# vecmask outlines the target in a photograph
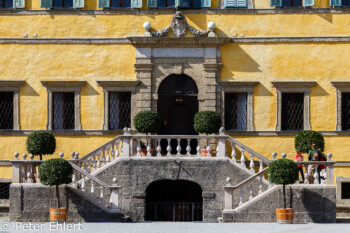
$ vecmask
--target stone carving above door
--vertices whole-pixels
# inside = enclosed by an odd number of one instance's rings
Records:
[[[211,22],[208,24],[209,28],[209,30],[198,30],[190,26],[187,21],[186,18],[181,11],[176,11],[175,15],[174,16],[170,25],[160,30],[156,31],[148,31],[151,27],[150,23],[146,22],[143,26],[146,31],[145,36],[160,37],[166,37],[171,28],[173,34],[177,37],[184,37],[188,29],[195,37],[203,37],[208,35],[209,33],[209,37],[214,37],[215,35],[213,31],[215,27],[215,23]]]

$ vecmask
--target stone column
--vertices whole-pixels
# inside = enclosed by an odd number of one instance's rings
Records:
[[[217,81],[218,77],[217,76],[219,70],[220,72],[221,65],[217,63],[217,58],[215,57],[206,57],[204,62],[203,67],[204,72],[203,72],[205,80],[205,88],[204,105],[204,109],[200,109],[200,111],[204,110],[217,111],[218,106],[219,106],[217,102]],[[206,54],[208,53],[207,50],[212,51],[210,52],[216,53],[216,48],[206,48]]]
[[[151,110],[152,94],[151,96],[152,90],[151,82],[152,76],[152,72],[153,62],[152,64],[151,58],[137,58],[136,61],[135,67],[136,75],[137,79],[141,81],[140,85],[137,89],[136,100],[136,113],[145,110]]]

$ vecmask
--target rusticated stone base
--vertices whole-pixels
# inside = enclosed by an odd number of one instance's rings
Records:
[[[57,202],[55,187],[50,187],[39,184],[23,184],[13,183],[10,187],[10,221],[33,222],[45,222],[49,221],[49,208],[57,208]],[[106,212],[74,192],[65,186],[60,186],[59,189],[60,202],[61,207],[65,207],[68,209],[67,218],[67,222],[95,222],[108,221],[112,222],[121,220],[121,214],[111,214]]]

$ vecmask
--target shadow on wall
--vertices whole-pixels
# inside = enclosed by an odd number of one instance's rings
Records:
[[[329,93],[317,83],[314,83],[316,84],[312,87],[310,95],[311,94],[313,96],[325,96],[329,95]]]
[[[333,18],[332,14],[328,14],[324,13],[325,14],[318,14],[316,15],[322,18],[332,24],[333,24]]]

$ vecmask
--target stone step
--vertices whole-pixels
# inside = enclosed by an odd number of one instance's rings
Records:
[[[336,219],[336,223],[350,223],[350,217],[337,217]]]

